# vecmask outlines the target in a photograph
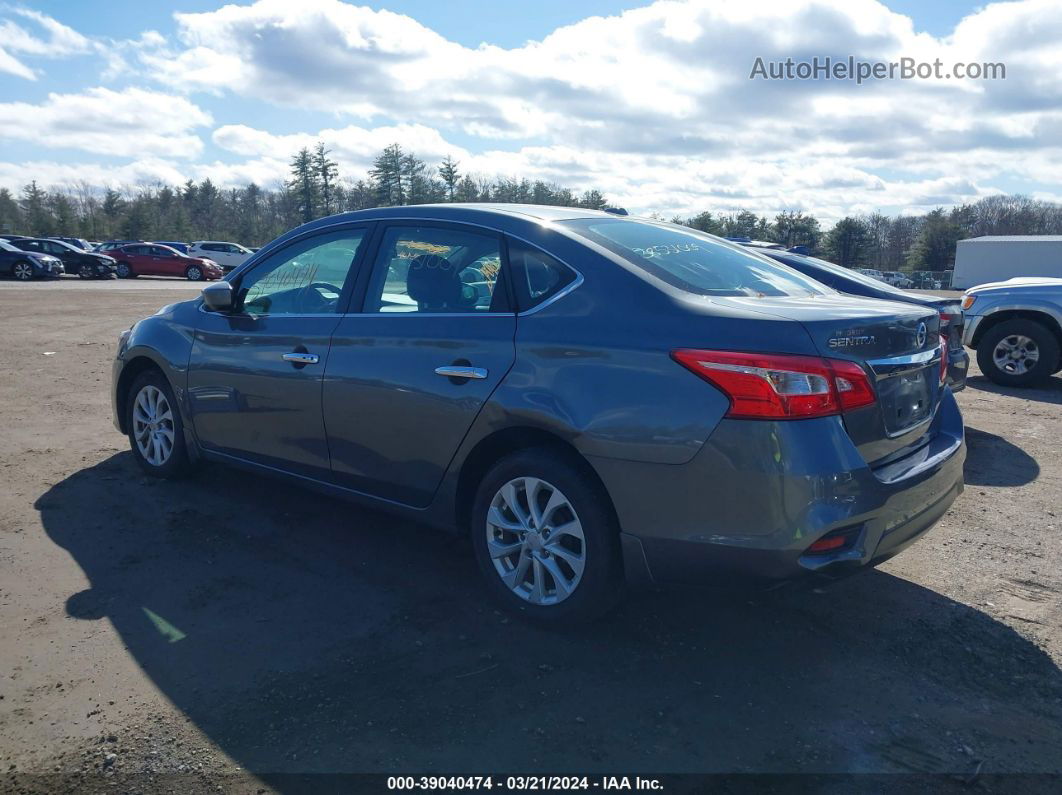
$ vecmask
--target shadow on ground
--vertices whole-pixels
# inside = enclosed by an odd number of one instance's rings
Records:
[[[1062,378],[1057,375],[1050,378],[1041,386],[1033,388],[1017,388],[1001,386],[982,375],[974,375],[967,378],[967,387],[996,394],[1022,398],[1028,400],[1052,404],[1062,404]]]
[[[470,554],[460,540],[270,480],[214,467],[181,484],[142,479],[125,452],[60,481],[36,502],[48,535],[84,569],[92,587],[68,597],[67,612],[82,620],[110,620],[140,667],[181,711],[239,764],[262,775],[305,771],[472,772],[849,771],[974,771],[1058,769],[1062,740],[1062,674],[1037,646],[984,614],[888,573],[870,571],[820,589],[786,588],[755,595],[678,592],[638,594],[602,623],[576,631],[547,632],[498,613],[486,604]]]
[[[1016,487],[1032,482],[1040,475],[1040,467],[1036,459],[1017,446],[1002,437],[967,426],[965,430],[967,446],[967,457],[964,468],[964,480],[967,485]]]

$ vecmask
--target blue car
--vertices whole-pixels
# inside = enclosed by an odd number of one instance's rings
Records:
[[[469,539],[487,591],[503,605],[547,624],[590,619],[614,606],[629,582],[715,583],[728,574],[775,580],[813,572],[843,572],[876,564],[909,546],[941,517],[963,489],[964,423],[946,379],[939,314],[930,307],[847,296],[753,251],[683,226],[571,207],[448,204],[376,209],[336,215],[306,224],[272,242],[198,297],[165,307],[121,334],[113,367],[113,419],[147,475],[176,479],[204,460],[233,465],[425,522]]]
[[[796,270],[835,290],[851,295],[894,302],[898,301],[931,308],[939,313],[942,334],[948,341],[948,383],[953,392],[964,390],[969,368],[970,358],[963,345],[964,327],[965,321],[960,299],[911,293],[851,269],[792,250],[788,250],[777,244],[743,241],[743,244]]]
[[[167,246],[176,250],[183,254],[189,254],[189,244],[181,242],[167,241],[152,241],[154,244]]]

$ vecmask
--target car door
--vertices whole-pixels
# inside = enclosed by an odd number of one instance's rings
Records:
[[[370,227],[363,224],[304,236],[279,249],[234,283],[236,308],[228,314],[200,311],[187,374],[187,394],[195,433],[205,449],[318,479],[332,478],[321,408],[322,380],[328,357],[330,338],[341,317],[339,312],[351,289]]]
[[[516,317],[512,311],[499,234],[479,227],[450,224],[397,222],[381,226],[373,267],[364,274],[360,311],[345,314],[335,331],[325,375],[323,405],[335,482],[377,497],[423,508],[430,502],[456,450],[481,409],[514,362]]]
[[[159,275],[184,277],[187,265],[187,261],[165,248],[158,246],[145,246],[147,256],[150,260],[150,267],[153,272]]]

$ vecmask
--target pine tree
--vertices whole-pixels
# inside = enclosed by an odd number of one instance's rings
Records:
[[[291,162],[291,178],[287,184],[295,205],[301,223],[306,223],[317,217],[319,201],[318,181],[314,166],[314,160],[308,148],[303,147],[294,157]]]
[[[455,192],[460,176],[458,169],[458,162],[453,159],[451,155],[447,155],[438,168],[438,174],[445,187],[448,201],[455,202]]]
[[[405,204],[406,200],[403,177],[403,169],[405,156],[400,145],[396,143],[385,148],[375,159],[369,174],[375,188],[378,206],[393,206]]]
[[[35,236],[45,236],[53,234],[53,218],[46,206],[46,193],[34,180],[23,188],[21,202],[21,211],[24,223],[29,234]]]
[[[336,199],[336,190],[339,172],[337,163],[328,157],[331,150],[327,150],[323,142],[318,142],[312,156],[313,171],[317,181],[320,198],[320,210],[322,215],[331,215],[339,208]]]
[[[857,218],[846,217],[836,223],[827,236],[826,247],[834,263],[851,268],[866,264],[870,249],[870,238],[865,224]]]

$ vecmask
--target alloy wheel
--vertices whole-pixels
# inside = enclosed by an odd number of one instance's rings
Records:
[[[17,280],[26,281],[33,279],[33,267],[27,263],[19,262],[14,267],[13,275]]]
[[[1001,371],[1011,375],[1024,375],[1035,367],[1039,359],[1040,354],[1038,346],[1034,340],[1024,335],[1013,334],[1003,338],[998,342],[993,351],[993,362]]]
[[[116,273],[119,278],[126,278],[132,275],[132,272],[130,267],[127,263],[121,262],[117,264]]]
[[[541,478],[521,477],[509,481],[498,490],[490,503],[486,523],[487,546],[494,568],[504,584],[519,598],[536,605],[553,605],[563,601],[573,594],[582,578],[586,562],[586,543],[580,519],[568,498],[556,487]]]
[[[133,409],[133,434],[139,451],[145,460],[153,466],[162,466],[169,460],[174,448],[175,434],[173,413],[165,393],[158,387],[148,384],[139,391],[135,399]]]

